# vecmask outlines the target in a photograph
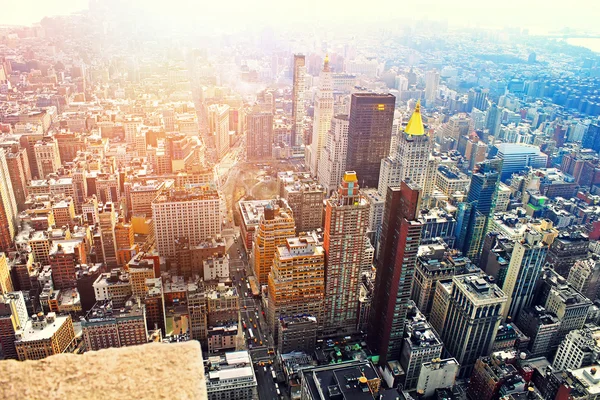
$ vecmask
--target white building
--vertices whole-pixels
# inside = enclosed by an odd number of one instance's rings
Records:
[[[418,393],[423,393],[423,398],[428,398],[434,395],[436,389],[450,388],[454,386],[457,374],[459,370],[459,364],[455,358],[450,358],[448,359],[437,359],[424,363],[421,367],[416,389]]]
[[[319,79],[320,85],[315,97],[314,116],[312,139],[311,144],[306,153],[306,164],[313,176],[317,176],[317,172],[319,165],[319,158],[322,151],[325,146],[326,137],[331,125],[331,121],[333,117],[334,107],[332,76],[329,66],[329,58],[326,56],[323,69],[320,74]]]
[[[346,156],[348,144],[348,132],[349,122],[348,115],[339,114],[335,116],[332,121],[330,130],[327,135],[324,150],[320,157],[320,165],[318,169],[318,181],[324,187],[327,196],[336,190],[343,176],[346,165]]]
[[[217,280],[220,278],[229,278],[229,255],[217,255],[210,257],[203,261],[204,281],[212,280]]]
[[[208,400],[228,400],[232,399],[241,400],[251,400],[255,398],[257,383],[252,364],[252,360],[248,351],[227,352],[224,356],[219,356],[209,357],[204,360],[208,395]]]
[[[427,72],[425,76],[426,85],[425,92],[425,98],[426,104],[429,108],[434,105],[436,100],[439,83],[440,75],[438,71],[434,69],[434,70]]]
[[[230,129],[229,124],[229,105],[223,104],[213,104],[208,107],[208,118],[209,132],[214,135],[215,145],[218,159],[221,159],[227,152],[230,146],[229,133]]]
[[[222,218],[220,210],[220,198],[217,190],[207,187],[194,187],[186,189],[173,189],[158,196],[152,203],[152,212],[156,245],[160,255],[166,257],[171,258],[176,256],[176,240],[185,237],[189,239],[190,244],[196,245],[209,237],[213,237],[220,234]]]

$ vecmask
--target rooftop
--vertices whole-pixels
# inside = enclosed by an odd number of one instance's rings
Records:
[[[44,340],[50,339],[71,317],[69,316],[56,316],[55,313],[48,313],[48,315],[35,315],[26,322],[22,331],[17,334],[18,340],[15,342],[26,342]]]

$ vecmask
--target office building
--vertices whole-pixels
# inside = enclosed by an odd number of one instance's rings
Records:
[[[350,333],[356,331],[359,305],[359,289],[361,269],[363,264],[363,253],[368,224],[369,205],[361,194],[356,171],[346,171],[337,193],[330,198],[326,200],[326,209],[324,233],[325,265],[325,274],[324,329],[327,334],[338,335],[346,332]]]
[[[554,359],[552,366],[556,371],[560,371],[568,369],[570,370],[588,366],[597,363],[600,352],[600,327],[591,325],[581,329],[569,332],[559,346]]]
[[[425,77],[425,100],[427,107],[433,108],[435,105],[435,101],[437,97],[440,75],[438,71],[434,69],[426,72]]]
[[[346,166],[346,161],[348,145],[348,134],[349,122],[348,115],[342,114],[338,114],[333,117],[330,129],[326,135],[324,146],[322,153],[319,157],[319,165],[317,173],[319,182],[323,187],[327,195],[331,195],[337,188],[337,186],[342,179]]]
[[[290,140],[290,146],[294,147],[304,145],[304,119],[306,111],[305,108],[304,101],[306,86],[306,65],[305,56],[300,54],[295,54],[293,58],[293,74],[292,97],[292,121],[293,125]]]
[[[459,369],[459,365],[456,359],[453,358],[443,359],[438,358],[431,361],[423,363],[420,370],[419,377],[416,388],[417,393],[422,393],[424,398],[429,398],[435,395],[438,389],[449,389],[454,387]]]
[[[83,337],[87,351],[93,351],[113,347],[123,347],[143,344],[148,342],[148,332],[146,324],[145,306],[132,297],[124,303],[124,307],[120,308],[113,307],[113,302],[109,300],[100,301],[87,313],[85,318],[81,323],[83,333]]]
[[[277,246],[273,261],[271,270],[268,276],[268,296],[267,323],[277,343],[278,320],[285,316],[310,315],[316,318],[316,321],[322,329],[324,312],[323,307],[325,260],[325,253],[323,247],[319,245],[312,236],[305,235],[295,238],[287,238],[285,245]]]
[[[454,276],[447,296],[435,296],[432,311],[432,324],[439,334],[448,352],[454,356],[461,366],[459,377],[469,376],[478,357],[489,354],[493,346],[507,300],[507,296],[486,275],[477,273]],[[445,316],[436,324],[433,315],[436,309],[445,310]]]
[[[295,236],[295,222],[293,213],[288,204],[282,200],[274,200],[266,205],[255,233],[255,237],[253,247],[254,267],[254,274],[260,285],[266,285],[268,282],[268,277],[278,246],[285,244],[287,239]]]
[[[508,297],[507,305],[504,309],[504,318],[509,317],[516,318],[520,313],[522,309],[531,305],[535,294],[535,285],[542,272],[542,268],[545,263],[546,254],[548,246],[543,242],[541,234],[533,230],[525,233],[524,239],[515,243],[502,289]]]
[[[422,225],[416,220],[420,205],[420,188],[409,183],[403,181],[401,187],[388,187],[387,192],[386,202],[381,235],[381,245],[378,262],[373,301],[371,307],[370,322],[367,340],[371,349],[380,356],[380,362],[383,366],[389,361],[398,360],[405,327],[405,321],[418,252]]]
[[[571,269],[576,261],[588,258],[589,239],[588,235],[578,230],[570,232],[561,232],[554,240],[549,248],[546,261],[553,266],[554,270],[562,276],[567,278]]]
[[[373,400],[378,398],[381,386],[381,379],[375,367],[368,361],[351,361],[338,364],[308,368],[300,370],[301,382],[301,387],[300,400],[319,400],[324,398],[335,399]]]
[[[52,277],[55,289],[75,288],[77,284],[76,271],[76,265],[82,264],[86,264],[86,256],[83,242],[79,240],[62,240],[53,242],[52,247],[49,253],[49,260],[52,271]]]
[[[16,332],[20,331],[24,328],[28,318],[27,306],[22,292],[13,292],[0,295],[0,345],[4,359],[18,359],[15,343],[17,339]]]
[[[101,261],[112,267],[117,266],[117,252],[115,236],[115,226],[117,219],[117,212],[115,203],[108,202],[99,207],[98,217],[98,221],[100,237],[101,250]]]
[[[415,271],[413,279],[411,299],[415,302],[417,307],[427,316],[431,313],[436,287],[438,281],[450,281],[454,275],[464,273],[473,268],[469,259],[449,250],[448,246],[443,244],[438,244],[419,245],[417,261],[415,265]]]
[[[577,260],[571,268],[568,275],[567,282],[589,299],[593,301],[597,299],[600,293],[600,262],[595,258],[590,258]]]
[[[4,149],[0,149],[0,251],[6,251],[12,247],[13,239],[17,232],[17,205],[15,199],[12,182],[11,182],[6,159],[6,152]]]
[[[209,290],[205,290],[205,296],[207,308],[207,318],[208,326],[213,326],[228,325],[233,323],[237,324],[240,305],[240,300],[237,288],[226,286],[220,282],[218,285]]]
[[[531,357],[550,357],[555,334],[557,334],[560,324],[559,320],[555,314],[548,312],[542,306],[536,305],[531,307],[527,307],[523,309],[517,319],[517,323],[523,334],[530,338],[528,349]]]
[[[307,354],[312,354],[315,350],[317,335],[318,325],[316,317],[308,315],[296,316],[281,317],[277,322],[278,327],[277,344],[278,354],[286,354],[292,352],[303,352]]]
[[[17,357],[19,361],[32,360],[39,360],[57,354],[65,353],[69,352],[75,348],[75,334],[72,321],[70,316],[57,316],[52,312],[45,315],[40,313],[31,317],[24,325],[22,330],[16,334],[15,346]]]
[[[278,173],[279,195],[287,202],[293,213],[294,219],[296,222],[296,233],[315,231],[322,228],[323,218],[323,201],[325,196],[325,192],[322,186],[306,173],[295,173],[290,171]]]
[[[549,312],[554,314],[558,317],[560,324],[557,332],[553,338],[552,348],[555,350],[570,331],[582,328],[585,323],[589,309],[592,305],[592,302],[571,286],[563,277],[556,273],[553,269],[545,268],[540,279],[536,291],[535,304],[542,306]]]
[[[420,187],[425,188],[427,179],[435,179],[435,177],[427,175],[432,142],[427,134],[423,125],[420,109],[420,102],[417,102],[415,109],[411,117],[403,131],[398,134],[397,147],[394,151],[381,160],[380,175],[378,185],[378,193],[384,197],[387,192],[387,187],[392,186],[400,186],[401,182],[408,181],[415,184]]]
[[[395,102],[395,98],[392,94],[355,93],[351,97],[351,102],[348,131],[348,146],[346,154],[346,169],[355,171],[359,178],[359,184],[364,187],[377,187],[379,180],[381,160],[389,155],[390,149],[393,121]]]
[[[252,360],[248,351],[226,352],[224,356],[215,356],[204,358],[204,369],[208,396],[208,400],[252,400],[256,398],[256,393],[257,381],[254,371]]]
[[[55,138],[44,138],[43,140],[38,142],[33,146],[36,165],[37,163],[38,179],[44,179],[50,174],[54,173],[61,167],[61,160],[58,145]]]
[[[273,144],[274,140],[273,133],[273,114],[266,112],[254,112],[254,111],[246,116],[246,157],[248,161],[264,161],[272,158]]]
[[[546,167],[548,156],[540,151],[539,146],[519,143],[502,143],[492,146],[487,158],[496,157],[502,161],[500,175],[500,179],[503,183],[510,178],[513,173],[517,173],[522,171],[527,167],[538,168],[542,168]]]
[[[312,138],[310,146],[307,150],[305,163],[313,176],[318,177],[319,159],[324,148],[334,113],[334,105],[333,88],[332,73],[329,66],[329,59],[326,55],[322,71],[319,76],[319,86],[315,98]]]
[[[419,379],[421,367],[426,363],[441,358],[443,345],[438,335],[423,315],[412,302],[408,312],[400,359],[400,364],[405,373],[405,378],[404,389],[410,390],[416,387]]]
[[[493,399],[501,398],[500,396],[514,391],[518,393],[525,391],[525,382],[516,366],[506,361],[501,354],[494,354],[477,359],[472,372],[467,392],[470,398]]]
[[[230,107],[226,104],[212,104],[208,106],[208,124],[209,132],[214,136],[214,140],[217,160],[223,158],[228,151],[230,147],[229,130],[230,132],[229,119]]]
[[[130,297],[132,294],[132,288],[128,273],[122,272],[118,269],[114,269],[109,272],[100,274],[93,284],[96,301],[111,300],[114,307],[122,307]]]
[[[240,335],[238,323],[233,323],[217,326],[209,326],[207,330],[207,344],[209,355],[227,350],[235,350],[237,345],[237,340],[239,333]]]
[[[152,210],[156,247],[161,256],[173,259],[176,257],[176,240],[186,236],[192,245],[196,244],[221,233],[221,218],[219,193],[214,189],[207,187],[189,187],[169,190],[157,197],[152,203]]]

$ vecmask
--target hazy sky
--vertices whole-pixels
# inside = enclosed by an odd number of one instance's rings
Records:
[[[489,26],[497,27],[508,26],[528,27],[534,30],[559,29],[566,26],[577,29],[600,31],[597,22],[600,18],[600,7],[596,0],[422,0],[411,1],[401,0],[379,0],[375,1],[355,0],[174,0],[108,0],[120,4],[115,9],[123,7],[134,7],[169,20],[179,20],[183,22],[208,21],[215,25],[224,20],[229,24],[261,25],[270,24],[275,26],[289,23],[332,22],[338,23],[375,22],[386,22],[396,19],[414,18],[445,19],[452,25]],[[46,16],[72,13],[87,8],[87,0],[1,0],[5,3],[0,14],[0,24],[31,24]]]

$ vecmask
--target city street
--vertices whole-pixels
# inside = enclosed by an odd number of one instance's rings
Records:
[[[276,368],[275,364],[268,364],[274,361],[275,356],[268,353],[269,348],[273,348],[273,340],[267,329],[266,322],[260,298],[253,297],[247,277],[250,272],[247,256],[244,248],[237,236],[234,238],[228,238],[227,242],[229,246],[228,253],[230,257],[230,275],[239,292],[240,298],[240,315],[245,338],[245,342],[250,352],[255,368],[258,385],[259,399],[266,400],[281,398],[288,398],[281,387],[275,387],[276,383],[273,379],[271,371]],[[252,330],[253,339],[249,337]],[[276,394],[278,388],[281,395]]]

